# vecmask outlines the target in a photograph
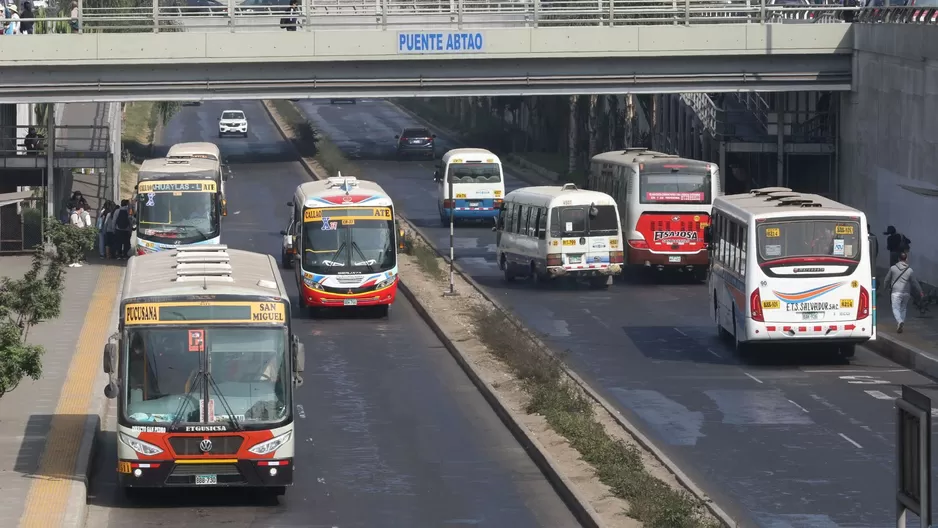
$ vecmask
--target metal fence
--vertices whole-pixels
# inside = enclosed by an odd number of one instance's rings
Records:
[[[59,157],[64,156],[78,157],[107,152],[109,147],[109,131],[107,126],[63,126],[54,126],[53,142],[55,155]],[[0,126],[0,157],[19,156],[45,156],[50,143],[46,127],[35,125],[33,126]],[[35,136],[31,136],[29,132],[35,132]]]
[[[42,243],[42,238],[43,201],[42,197],[31,197],[19,202],[0,206],[0,254],[16,254],[30,251]]]
[[[425,30],[440,28],[462,29],[512,27],[660,25],[693,25],[725,23],[839,23],[843,22],[933,24],[938,20],[938,6],[893,6],[886,0],[873,0],[870,7],[845,7],[842,3],[823,0],[817,3],[774,5],[774,0],[390,0],[299,0],[297,10],[290,14],[288,0],[223,0],[190,7],[191,0],[140,0],[136,6],[111,7],[109,0],[81,0],[77,22],[81,32],[91,32],[270,31],[287,29],[301,31],[350,28],[404,29]],[[67,32],[70,18],[61,16],[36,19],[39,33]]]

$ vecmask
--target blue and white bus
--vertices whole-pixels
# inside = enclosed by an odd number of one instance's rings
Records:
[[[434,181],[438,183],[438,208],[442,226],[449,225],[451,212],[455,220],[477,220],[494,219],[497,215],[505,194],[503,169],[499,158],[489,150],[472,148],[461,148],[448,151],[443,157],[434,174]]]

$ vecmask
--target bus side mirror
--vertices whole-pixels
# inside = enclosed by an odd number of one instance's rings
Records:
[[[294,371],[298,373],[304,372],[305,368],[305,348],[303,343],[300,343],[297,338],[295,346],[294,367]]]
[[[712,231],[710,226],[708,226],[703,229],[704,241],[705,243],[710,244],[712,240]]]
[[[104,391],[105,396],[109,399],[113,399],[117,397],[118,390],[117,389],[117,384],[113,382],[110,382],[105,386]]]
[[[104,348],[103,357],[103,369],[105,373],[110,374],[114,373],[116,369],[117,357],[117,347],[116,343],[107,343]]]
[[[438,182],[441,181],[440,174],[439,176],[439,171],[434,171],[433,178],[434,182]]]
[[[288,234],[286,230],[281,230],[280,233],[280,235],[285,236]]]
[[[287,207],[292,207],[290,208],[294,207],[294,203],[291,201],[286,203]]]

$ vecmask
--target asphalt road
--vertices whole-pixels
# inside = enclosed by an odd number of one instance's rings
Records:
[[[719,340],[709,315],[706,287],[678,276],[637,274],[618,282],[607,291],[591,291],[583,287],[551,287],[541,290],[526,282],[504,283],[494,259],[494,235],[488,225],[456,227],[455,258],[478,281],[558,350],[568,350],[568,364],[650,437],[700,485],[745,526],[778,527],[894,527],[895,445],[894,399],[901,384],[913,385],[936,398],[935,383],[861,348],[850,364],[810,350],[785,353],[768,352],[756,362],[742,363],[734,358],[731,348]],[[387,101],[361,101],[355,105],[335,105],[313,101],[300,104],[309,117],[357,162],[364,178],[376,181],[392,196],[398,209],[448,252],[449,230],[439,225],[431,161],[396,161],[393,136],[403,127],[419,124]],[[440,154],[460,145],[439,133]],[[508,173],[506,185],[508,191],[527,185]],[[880,309],[889,309],[881,298]]]
[[[113,433],[107,434],[96,456],[88,528],[169,526],[284,527],[424,527],[461,526],[565,528],[579,526],[557,495],[435,336],[401,295],[387,320],[344,318],[322,320],[294,319],[294,329],[306,346],[305,384],[296,391],[297,472],[295,484],[278,503],[246,491],[196,490],[161,492],[136,505],[126,502],[115,488],[115,450]],[[280,235],[287,213],[286,203],[305,175],[258,102],[221,102],[183,108],[166,128],[164,142],[215,141],[224,153],[242,161],[233,165],[234,178],[228,184],[229,215],[223,222],[222,241],[232,247],[280,255]],[[247,139],[216,139],[217,117],[224,108],[240,108],[248,115],[250,134]],[[284,272],[284,280],[292,293],[297,294],[292,273]]]

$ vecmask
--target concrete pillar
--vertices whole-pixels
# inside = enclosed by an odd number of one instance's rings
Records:
[[[121,144],[122,126],[122,118],[121,103],[108,103],[108,110],[109,123],[108,134],[109,153],[110,157],[108,167],[109,176],[108,181],[111,186],[110,199],[116,203],[120,203],[120,174],[122,158]]]
[[[46,198],[47,216],[56,218],[56,211],[54,197],[54,182],[55,178],[54,159],[54,154],[56,138],[55,124],[56,120],[56,105],[53,105],[48,112],[47,121],[46,147],[47,157],[46,182]]]

